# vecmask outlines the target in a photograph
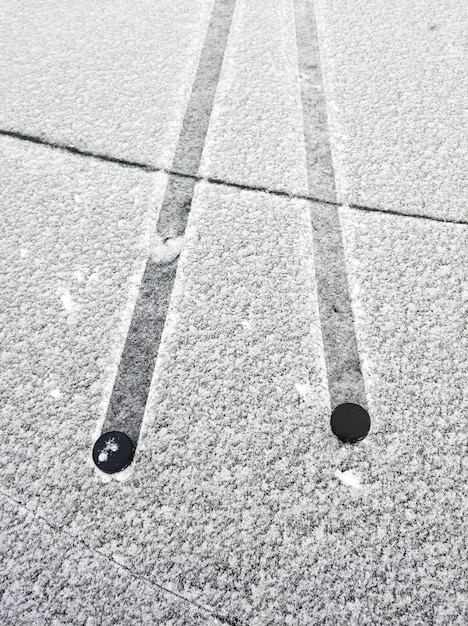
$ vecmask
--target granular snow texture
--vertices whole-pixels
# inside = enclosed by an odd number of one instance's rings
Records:
[[[158,237],[156,227],[168,177],[1,137],[0,142],[1,229],[0,508],[0,622],[4,624],[190,624],[463,626],[467,623],[466,483],[468,346],[468,225],[363,211],[195,180],[180,184],[172,177]],[[309,92],[319,86],[317,66],[307,69],[307,47],[322,64],[337,186],[342,201],[439,218],[467,218],[461,175],[463,153],[460,33],[467,19],[460,2],[371,4],[333,0],[315,2],[321,51],[293,21],[311,2],[237,0],[201,165],[205,176],[334,199],[323,103]],[[3,2],[2,119],[6,127],[162,165],[172,163],[180,133],[190,127],[185,118],[214,2],[175,1],[65,4],[46,0],[34,6]],[[175,278],[133,466],[119,482],[99,474],[91,462],[91,449],[103,426],[147,261],[173,265]],[[340,444],[328,424],[333,400],[351,392],[366,401],[372,422],[368,438],[354,446]],[[322,149],[314,162],[314,127]],[[217,5],[229,19],[229,1],[219,0]],[[193,164],[183,145],[181,163]]]
[[[96,152],[164,167],[171,166],[212,10],[213,0],[157,0],[118,0],[110,2],[41,0],[36,2],[1,0],[0,5],[0,20],[2,24],[2,38],[0,60],[0,82],[1,86],[0,129],[17,131]]]
[[[385,0],[316,0],[317,23],[331,134],[339,199],[344,202],[448,219],[468,221],[466,173],[468,169],[467,119],[468,87],[466,67],[468,14],[465,0],[450,0],[443,2],[423,0],[389,2]]]
[[[287,190],[294,193],[308,193],[307,176],[295,29],[293,4],[288,0],[274,0],[264,3],[253,0],[237,0],[236,6],[200,169],[202,175],[248,185]]]
[[[158,623],[167,626],[222,626],[223,622],[206,611],[171,594],[125,568],[112,559],[112,555],[98,552],[89,548],[84,541],[78,541],[50,525],[23,506],[0,494],[0,511],[1,531],[0,553],[2,564],[0,579],[1,590],[0,611],[2,625],[47,626],[83,625],[90,626],[153,626]]]
[[[354,447],[342,446],[329,429],[329,404],[313,268],[313,239],[308,202],[202,184],[197,187],[133,473],[126,482],[102,484],[86,461],[91,441],[88,433],[109,375],[84,359],[83,333],[97,360],[109,361],[111,329],[88,337],[93,327],[81,315],[72,327],[73,345],[59,332],[48,334],[47,357],[41,354],[38,334],[7,323],[22,351],[21,361],[10,356],[11,386],[18,400],[3,409],[2,490],[58,529],[146,579],[233,620],[255,625],[354,622],[361,624],[463,624],[465,607],[463,493],[463,385],[466,380],[466,300],[461,299],[466,268],[466,228],[348,211],[342,214],[351,285],[373,424],[368,439]],[[75,362],[63,407],[56,410],[39,383],[66,362]],[[22,292],[11,293],[11,307],[19,308],[42,275],[27,279]],[[103,280],[91,316],[97,322],[108,288]],[[35,233],[43,242],[51,227],[36,223]],[[37,380],[16,383],[20,368]],[[94,375],[92,395],[78,386]],[[60,255],[47,261],[57,272]],[[298,392],[306,386],[314,401]],[[81,300],[82,312],[92,306]],[[142,585],[138,598],[148,597]],[[109,267],[120,259],[109,256]],[[106,250],[102,233],[99,247]]]

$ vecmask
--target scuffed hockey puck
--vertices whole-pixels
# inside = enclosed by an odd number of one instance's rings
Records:
[[[102,471],[109,474],[113,474],[122,470],[129,466],[133,458],[135,447],[131,439],[125,433],[118,431],[111,431],[101,435],[94,445],[92,453],[93,460],[96,466]]]
[[[348,443],[355,443],[365,438],[370,430],[370,419],[369,415],[365,409],[359,405],[351,403],[345,403],[337,406],[333,411],[331,417],[331,428],[333,433],[342,441]]]

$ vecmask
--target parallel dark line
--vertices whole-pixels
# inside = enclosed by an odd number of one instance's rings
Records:
[[[306,147],[306,161],[309,192],[313,191],[315,195],[336,203],[336,189],[325,103],[322,81],[318,46],[313,15],[313,8],[309,0],[298,0],[294,2],[295,23],[300,84],[304,138]]]
[[[174,172],[170,172],[165,195],[159,215],[156,236],[162,243],[184,235],[193,197],[194,187],[199,178],[198,171],[223,60],[235,4],[235,0],[216,0],[201,53],[198,68],[185,114],[173,162]],[[148,259],[113,389],[104,425],[104,431],[123,430],[136,442],[139,437],[144,413],[177,269],[178,257],[166,262],[153,257]]]
[[[198,182],[205,181],[211,184],[225,186],[242,190],[249,190],[294,199],[299,199],[333,206],[347,208],[339,202],[322,197],[305,194],[299,194],[285,190],[247,184],[217,178],[207,177],[157,166],[137,161],[133,161],[98,153],[51,141],[41,137],[28,134],[0,129],[0,136],[5,136],[37,144],[85,157],[112,163],[127,167],[138,168],[150,172],[164,173],[170,176],[188,179]],[[468,225],[468,221],[447,219],[431,216],[356,204],[348,204],[349,208],[356,210],[420,219],[442,223],[461,225]]]
[[[335,177],[332,163],[318,44],[313,4],[313,0],[294,0],[296,29],[304,123],[309,189],[323,186],[322,177],[335,206],[325,206],[319,202],[310,207],[314,238],[314,253],[316,281],[321,328],[327,371],[329,392],[332,409],[343,402],[353,402],[367,407],[366,394],[361,368],[346,270],[344,249],[341,232],[334,181]],[[320,164],[320,175],[317,174],[317,159]],[[318,159],[319,152],[325,156]]]
[[[169,261],[159,262],[157,258],[150,257],[147,260],[137,299],[109,404],[104,425],[104,431],[117,430],[125,432],[134,442],[138,440],[154,369],[177,269],[178,261],[177,257]],[[158,234],[162,241],[183,235],[188,214],[190,209],[195,181],[191,179],[181,179],[177,177],[169,177],[158,224]]]

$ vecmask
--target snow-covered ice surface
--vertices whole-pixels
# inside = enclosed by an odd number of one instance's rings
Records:
[[[290,0],[272,0],[268,2],[253,0],[237,0],[230,33],[200,170],[203,175],[253,186],[259,186],[297,193],[308,193],[306,162],[293,5]]]
[[[111,362],[110,329],[103,333],[102,304],[110,294],[103,279],[85,343],[78,320],[73,350],[62,332],[46,333],[48,354],[41,355],[40,336],[19,324],[7,323],[22,356],[10,355],[11,387],[18,400],[4,407],[2,447],[2,491],[95,553],[102,553],[134,574],[216,612],[252,624],[274,623],[445,624],[464,624],[463,456],[466,443],[463,427],[466,411],[466,300],[460,300],[466,269],[467,232],[464,226],[433,224],[409,218],[342,212],[351,283],[357,315],[358,341],[364,357],[373,426],[368,439],[354,447],[343,446],[331,435],[325,369],[314,283],[312,233],[307,202],[200,183],[196,194],[133,473],[125,483],[100,483],[86,462],[89,434],[108,375],[97,373],[89,354]],[[38,380],[73,362],[75,390],[59,410]],[[21,291],[11,295],[11,306],[25,312],[29,301]],[[125,306],[124,294],[114,287],[107,307]],[[48,283],[37,274],[25,282],[32,291]],[[36,223],[35,232],[45,246],[51,230]],[[307,384],[315,402],[305,402],[298,386]],[[93,392],[78,390],[94,374]],[[43,610],[51,610],[55,600],[46,594]],[[48,260],[49,272],[59,267],[56,255]],[[152,588],[140,587],[137,596],[146,599]],[[27,380],[17,381],[19,369],[28,370]],[[42,576],[49,577],[58,563],[54,560]],[[76,551],[76,559],[86,561],[88,552]],[[69,592],[79,603],[80,587]],[[38,612],[42,601],[30,600]],[[107,262],[117,265],[122,253]],[[42,569],[33,556],[31,568]],[[101,234],[99,248],[106,248]]]
[[[317,25],[329,116],[338,193],[340,201],[454,220],[467,220],[468,187],[466,182],[468,166],[467,115],[468,75],[466,71],[468,14],[465,0],[449,0],[442,2],[424,0],[390,2],[386,0],[316,0]]]
[[[0,439],[1,491],[34,513],[26,513],[2,495],[1,550],[1,575],[0,623],[5,624],[154,624],[150,617],[167,616],[167,624],[192,624],[188,617],[196,611],[94,553],[57,529],[32,518],[55,508],[64,522],[69,515],[71,501],[81,492],[90,495],[86,485],[97,482],[87,462],[98,423],[102,421],[124,341],[145,260],[151,248],[151,239],[165,186],[165,176],[141,172],[55,152],[4,138],[0,140],[0,171],[2,234],[0,246],[1,264],[1,370],[1,435]],[[70,301],[80,304],[78,310],[69,308]],[[205,624],[209,616],[202,619],[193,623]],[[68,489],[74,473],[74,488]]]
[[[329,136],[327,112],[325,103],[323,82],[321,71],[320,52],[316,32],[314,0],[294,0],[295,24],[299,72],[299,80],[301,87],[302,117],[307,159],[307,171],[309,192],[311,196],[325,200],[336,201],[335,178]]]
[[[92,0],[58,2],[54,0],[41,0],[36,2],[0,0],[0,21],[2,28],[0,63],[1,104],[0,109],[0,129],[12,130],[75,146],[92,151],[164,167],[171,167],[174,153],[212,10],[213,0],[122,0],[99,2]]]
[[[330,434],[314,295],[310,228],[300,206],[248,193],[199,188],[173,301],[177,321],[166,337],[165,350],[158,364],[146,422],[145,456],[162,469],[158,482],[162,531],[156,563],[169,562],[189,587],[203,587],[203,596],[209,604],[227,607],[247,623],[463,624],[466,617],[464,491],[463,457],[466,452],[467,310],[465,280],[468,230],[463,226],[432,224],[410,218],[344,213],[344,225],[354,301],[358,317],[358,342],[362,351],[373,421],[370,438],[352,448],[338,444]],[[303,381],[308,381],[316,398],[312,407],[300,399]],[[250,320],[252,331],[239,324],[243,319]],[[177,570],[172,564],[181,557]]]
[[[0,241],[0,427],[0,624],[166,624],[331,625],[463,626],[467,623],[466,472],[468,393],[468,226],[356,210],[204,182],[173,183],[175,195],[195,193],[186,234],[169,211],[162,238],[156,237],[156,224],[168,177],[65,153],[3,137],[0,141],[1,236]],[[2,47],[5,98],[0,107],[9,127],[135,158],[172,160],[213,3],[164,2],[54,3],[1,3],[6,22]],[[458,146],[461,93],[451,83],[461,70],[457,39],[463,17],[459,3],[394,3],[390,14],[382,4],[330,1],[316,5],[338,189],[344,200],[410,212],[437,217],[463,218],[459,151],[442,158],[437,146]],[[330,170],[322,181],[313,178],[303,136],[301,94],[294,17],[302,3],[237,1],[203,161],[205,175],[296,192],[332,190]],[[174,263],[180,258],[134,464],[123,481],[103,481],[90,459],[91,445],[101,431],[146,262]],[[330,390],[327,378],[323,320],[319,318],[318,282],[325,290],[327,308],[342,307],[348,283],[371,425],[368,438],[354,446],[343,445],[330,433]],[[403,103],[392,126],[387,95],[393,61]],[[343,231],[344,277],[333,250],[338,221]],[[97,105],[100,79],[119,85]],[[377,163],[388,163],[394,179],[375,176]],[[335,229],[321,247],[317,239],[330,221]],[[446,119],[441,112],[451,97],[456,111]],[[76,108],[74,97],[88,92],[88,105]],[[440,37],[441,57],[435,56],[432,37]],[[333,285],[341,292],[337,302],[328,297]],[[334,346],[333,363],[339,368],[339,346]],[[327,209],[339,213],[339,220],[327,220]],[[344,338],[353,324],[347,311]],[[438,127],[431,144],[428,124]],[[327,282],[326,257],[333,264]],[[149,78],[160,70],[157,87]]]
[[[129,570],[112,559],[112,554],[99,553],[88,547],[86,543],[70,536],[37,517],[22,505],[0,495],[0,555],[2,566],[0,573],[0,582],[2,593],[0,604],[1,625],[42,626],[74,626],[78,625],[95,626],[153,626],[158,623],[167,626],[221,626],[222,622],[200,608],[164,591],[141,576],[136,576]]]

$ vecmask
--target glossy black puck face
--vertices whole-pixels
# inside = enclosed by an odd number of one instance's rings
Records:
[[[118,431],[111,431],[101,435],[94,445],[92,455],[94,463],[101,471],[111,474],[121,471],[130,465],[134,454],[134,445],[131,439],[125,433]]]
[[[355,443],[365,438],[370,430],[370,419],[369,415],[365,409],[359,405],[351,403],[345,403],[338,406],[333,410],[331,418],[331,428],[333,433],[342,441],[348,443]]]

